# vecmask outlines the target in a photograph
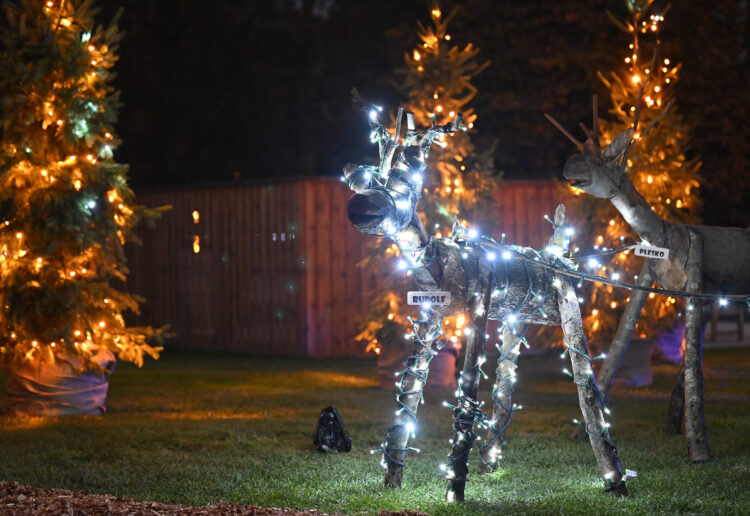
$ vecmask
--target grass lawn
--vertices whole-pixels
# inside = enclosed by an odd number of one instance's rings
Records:
[[[624,467],[638,471],[638,478],[629,482],[630,497],[617,500],[603,493],[590,445],[569,441],[573,417],[579,417],[574,384],[560,372],[562,364],[557,355],[521,357],[515,401],[525,406],[510,428],[501,471],[483,478],[476,475],[477,454],[471,453],[472,474],[462,506],[443,503],[445,482],[437,466],[445,460],[452,434],[450,411],[440,406],[445,396],[429,395],[420,410],[420,424],[412,444],[423,452],[408,457],[403,489],[393,491],[382,488],[383,471],[369,450],[379,446],[395,408],[393,395],[377,388],[372,360],[288,360],[168,350],[160,361],[147,363],[143,370],[121,363],[112,377],[107,416],[16,420],[0,415],[0,480],[131,497],[136,499],[196,505],[222,501],[356,514],[371,514],[383,509],[421,510],[431,514],[712,514],[750,514],[750,351],[741,349],[706,351],[704,363],[707,419],[714,462],[698,465],[687,464],[684,437],[663,434],[667,397],[676,374],[676,366],[656,366],[654,385],[648,389],[614,391],[610,401],[612,433]],[[313,450],[312,435],[319,411],[329,404],[337,407],[351,431],[354,448],[349,454],[327,455]]]

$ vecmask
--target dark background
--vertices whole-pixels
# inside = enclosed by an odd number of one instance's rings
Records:
[[[338,175],[346,161],[358,162],[373,152],[364,120],[350,103],[349,89],[356,85],[366,98],[394,110],[404,97],[394,83],[394,71],[417,42],[416,20],[429,21],[428,3],[423,0],[224,0],[216,2],[177,0],[101,0],[101,21],[109,21],[120,6],[126,8],[118,26],[127,33],[121,46],[115,86],[121,89],[124,104],[117,129],[124,142],[115,158],[131,165],[130,178],[136,190],[154,186],[295,176]],[[599,92],[601,113],[608,107],[608,96],[595,73],[623,69],[629,36],[615,27],[606,16],[607,8],[620,19],[627,15],[624,1],[585,0],[553,1],[470,0],[442,3],[443,12],[462,4],[448,30],[458,46],[470,42],[481,49],[480,59],[492,63],[474,82],[480,92],[472,104],[479,116],[474,141],[480,149],[497,141],[495,167],[508,179],[557,179],[572,147],[542,116],[548,111],[569,128],[590,119],[591,94]],[[705,223],[748,226],[750,219],[748,111],[748,2],[683,0],[673,4],[661,28],[664,54],[684,66],[677,90],[677,108],[694,126],[689,153],[700,156]]]

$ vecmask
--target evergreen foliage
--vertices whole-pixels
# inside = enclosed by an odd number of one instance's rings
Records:
[[[624,59],[627,68],[607,76],[599,72],[600,78],[610,93],[610,118],[599,119],[602,148],[623,131],[632,127],[637,116],[636,143],[629,153],[626,171],[636,188],[663,220],[686,223],[697,223],[700,201],[697,195],[700,162],[686,158],[686,149],[691,129],[674,105],[674,90],[681,67],[659,53],[660,41],[658,33],[664,14],[653,7],[653,0],[627,0],[632,16],[630,21],[622,23],[613,18],[618,27],[630,36],[631,42]],[[568,203],[577,231],[576,242],[585,246],[578,254],[583,255],[616,249],[641,241],[608,200],[595,198],[571,187],[572,197]],[[629,297],[626,292],[610,286],[585,282],[583,296],[589,303],[583,314],[587,334],[596,346],[606,348],[613,337]],[[673,326],[684,312],[684,303],[679,299],[651,294],[645,305],[635,330],[635,337],[652,338],[661,330]],[[625,250],[610,257],[601,257],[595,271],[606,275],[619,274],[624,280],[638,274],[643,262],[633,256],[632,251]]]
[[[471,141],[472,131],[478,117],[469,105],[477,92],[471,80],[488,66],[489,62],[479,63],[477,59],[479,50],[469,43],[461,49],[453,43],[447,28],[453,15],[445,17],[436,3],[430,10],[431,24],[427,26],[418,22],[420,44],[404,56],[405,67],[395,71],[401,79],[398,85],[407,98],[403,108],[414,113],[417,128],[429,127],[434,120],[439,124],[448,123],[460,112],[468,129],[440,139],[440,145],[433,146],[424,180],[423,196],[417,207],[423,223],[438,238],[450,236],[454,219],[460,217],[463,222],[478,223],[482,230],[489,234],[491,229],[493,193],[497,187],[497,178],[492,167],[494,147],[478,153]],[[398,248],[387,239],[374,244],[373,255],[362,265],[391,271],[380,282],[377,296],[365,321],[363,329],[357,338],[369,343],[367,349],[379,353],[382,346],[406,341],[403,337],[405,330],[410,327],[404,298],[406,289],[403,274],[397,272],[390,258],[398,256]],[[445,334],[454,342],[458,342],[465,319],[460,316],[445,320]]]
[[[121,359],[142,365],[144,354],[157,358],[164,331],[145,327],[127,327],[122,315],[125,310],[137,312],[140,298],[118,290],[112,283],[125,280],[127,271],[122,244],[136,239],[133,229],[140,220],[153,221],[160,213],[134,204],[134,195],[126,181],[127,166],[114,162],[113,153],[120,142],[113,128],[120,105],[119,94],[111,85],[121,33],[117,26],[117,16],[107,28],[93,25],[96,12],[90,0],[23,0],[5,5],[6,24],[2,26],[0,62],[0,272],[0,361],[9,366],[26,361],[52,360],[71,354],[80,356],[87,367],[97,367],[90,359],[101,349],[109,349]]]

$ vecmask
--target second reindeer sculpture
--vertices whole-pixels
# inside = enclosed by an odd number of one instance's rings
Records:
[[[652,278],[670,294],[688,298],[686,318],[686,342],[678,382],[672,397],[668,427],[675,432],[679,431],[683,416],[689,457],[692,462],[703,462],[711,459],[704,414],[701,337],[706,310],[710,305],[706,300],[720,296],[745,300],[750,292],[750,229],[700,226],[669,222],[661,219],[635,188],[625,171],[628,151],[635,142],[634,129],[628,129],[615,138],[608,147],[600,151],[597,124],[597,115],[595,110],[593,131],[587,131],[588,139],[582,145],[550,118],[583,152],[570,158],[564,168],[564,177],[575,187],[595,197],[609,200],[638,235],[644,243],[668,249],[668,259],[649,259],[641,275],[648,280],[640,286],[649,287]],[[631,335],[637,314],[628,321],[628,328],[623,333],[627,338]],[[639,313],[645,297],[645,290],[640,290],[640,305],[635,305]],[[635,302],[635,292],[630,303]]]
[[[516,364],[527,323],[562,326],[566,351],[569,355],[585,426],[606,490],[621,495],[628,494],[616,449],[610,438],[604,415],[605,408],[591,368],[592,361],[583,329],[578,300],[570,279],[562,271],[573,268],[566,256],[570,238],[564,206],[560,205],[555,213],[554,234],[548,247],[540,252],[527,248],[502,244],[455,224],[451,238],[436,239],[425,230],[415,209],[423,188],[423,176],[430,147],[433,141],[460,128],[460,115],[452,124],[432,127],[421,133],[415,130],[413,116],[407,113],[407,130],[403,145],[398,144],[403,111],[398,114],[394,137],[377,121],[378,107],[362,103],[355,91],[355,99],[369,115],[372,141],[380,144],[380,163],[378,167],[347,165],[344,176],[354,193],[348,204],[348,217],[358,232],[394,239],[421,290],[446,295],[446,304],[424,302],[418,321],[413,321],[413,347],[397,382],[397,409],[394,424],[388,428],[386,437],[379,452],[383,454],[386,487],[400,487],[406,451],[412,450],[407,444],[417,422],[417,411],[428,376],[430,362],[440,346],[441,325],[444,318],[461,313],[467,314],[465,365],[459,379],[456,406],[448,405],[454,412],[454,436],[448,464],[444,466],[448,480],[446,501],[462,501],[468,473],[468,457],[476,437],[475,425],[486,428],[488,439],[480,451],[481,470],[496,471],[504,433],[512,418],[511,394]],[[503,321],[502,344],[492,397],[495,404],[491,418],[484,415],[477,396],[482,364],[484,360],[488,319]]]

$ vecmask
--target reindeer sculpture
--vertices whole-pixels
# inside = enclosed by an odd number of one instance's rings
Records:
[[[605,409],[591,369],[591,362],[577,298],[569,277],[549,268],[568,269],[573,265],[565,256],[570,241],[564,205],[558,206],[554,220],[554,234],[547,249],[541,251],[499,243],[488,237],[476,235],[456,222],[451,238],[437,239],[426,231],[416,212],[429,150],[434,139],[460,129],[460,114],[452,124],[432,127],[421,133],[415,131],[413,115],[407,113],[407,130],[402,148],[396,158],[403,112],[399,109],[394,138],[377,120],[378,108],[363,102],[355,97],[369,115],[372,141],[379,141],[380,163],[378,167],[346,165],[344,178],[355,193],[348,202],[348,216],[355,229],[365,234],[391,238],[398,245],[420,288],[425,291],[449,293],[450,302],[444,305],[424,303],[418,321],[413,321],[413,349],[399,375],[396,415],[379,452],[383,454],[386,487],[400,487],[405,456],[417,419],[417,410],[428,375],[430,361],[441,345],[439,339],[443,317],[467,313],[465,364],[459,380],[456,405],[446,405],[453,409],[455,431],[448,465],[444,466],[448,481],[446,501],[462,501],[468,473],[468,457],[476,436],[475,424],[487,429],[487,440],[480,450],[480,471],[496,471],[505,431],[512,418],[511,395],[517,359],[527,324],[561,325],[575,383],[586,429],[607,491],[622,495],[628,494],[625,482],[603,413]],[[493,392],[494,410],[489,420],[483,413],[477,395],[487,336],[487,319],[502,321],[502,345]]]
[[[645,243],[669,249],[668,259],[649,259],[642,275],[649,279],[640,286],[650,287],[652,277],[662,288],[688,299],[686,318],[686,341],[678,382],[672,397],[668,427],[675,433],[679,432],[684,413],[685,429],[689,457],[692,462],[703,462],[711,459],[704,416],[701,335],[706,310],[710,304],[705,301],[720,295],[729,298],[746,299],[750,289],[750,229],[698,226],[670,222],[660,219],[651,207],[635,188],[625,171],[628,151],[634,143],[635,127],[622,132],[604,150],[600,151],[595,99],[593,131],[586,130],[588,138],[585,143],[580,143],[552,119],[547,117],[574,142],[582,153],[572,156],[564,166],[563,175],[573,186],[598,198],[608,199]],[[629,338],[643,302],[643,295],[639,306],[634,295],[630,303],[636,303],[635,317],[631,317],[623,334]],[[658,123],[661,117],[651,123]]]

